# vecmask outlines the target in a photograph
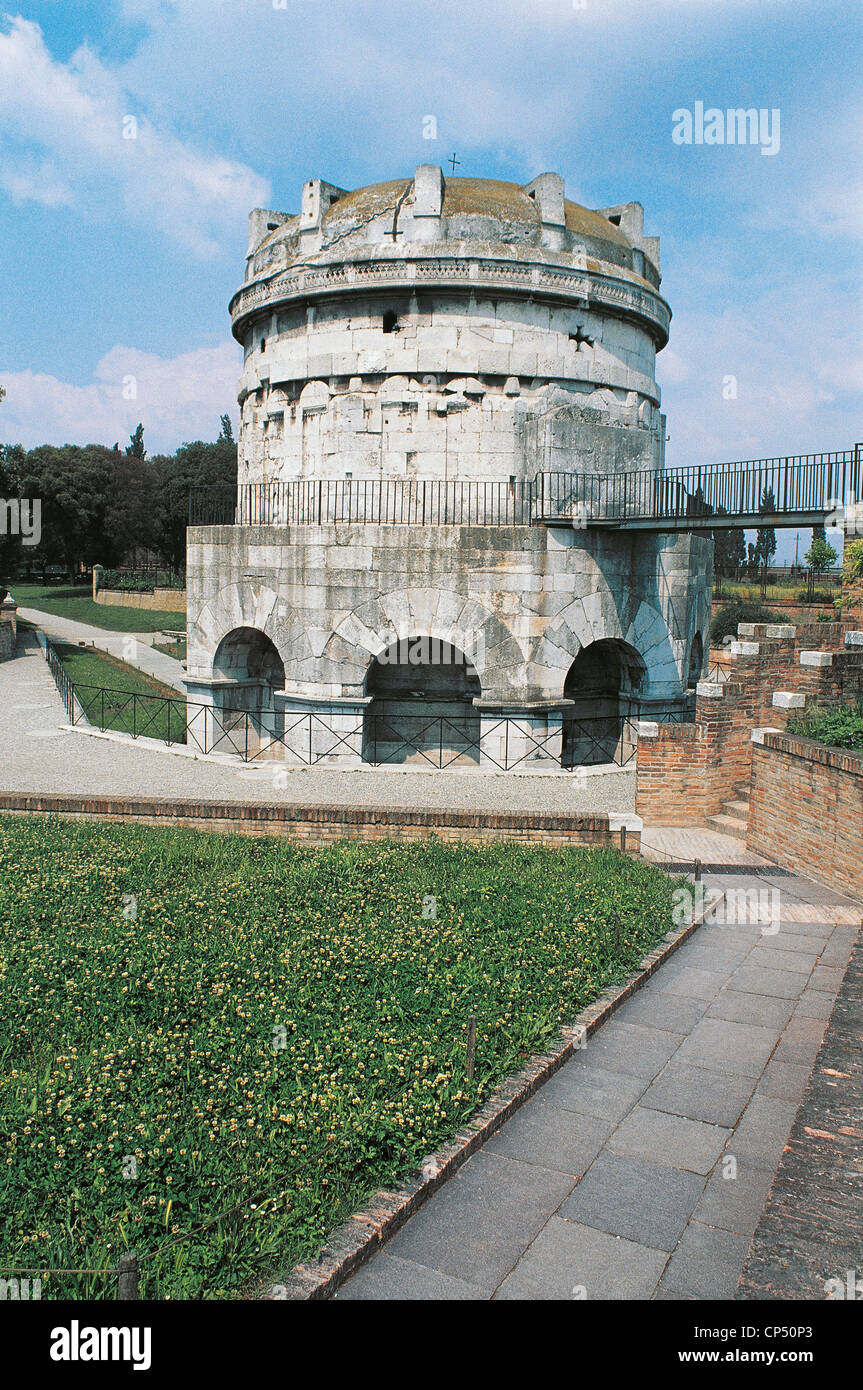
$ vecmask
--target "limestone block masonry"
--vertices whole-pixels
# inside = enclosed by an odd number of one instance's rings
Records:
[[[368,485],[515,488],[544,474],[564,477],[576,498],[580,476],[663,470],[665,429],[654,359],[668,339],[670,312],[660,293],[659,239],[643,236],[643,209],[635,202],[594,212],[567,200],[561,176],[545,173],[525,184],[444,176],[428,164],[407,177],[350,191],[315,178],[305,185],[296,215],[257,209],[251,214],[245,281],[231,302],[233,330],[245,353],[240,387],[239,480],[243,519],[279,520],[268,499],[285,484],[345,484],[345,520],[323,524],[311,508],[287,524],[194,526],[188,535],[188,691],[228,727],[234,710],[256,713],[263,756],[340,763],[429,760],[429,745],[447,746],[457,766],[512,759],[514,737],[526,760],[568,766],[615,755],[613,726],[598,739],[584,735],[583,722],[679,709],[704,668],[713,547],[709,537],[618,531],[529,517],[517,526],[483,515],[481,524],[400,524],[358,514],[349,501]],[[286,736],[301,718],[309,728],[306,753]],[[420,640],[439,644],[433,652],[403,648]]]

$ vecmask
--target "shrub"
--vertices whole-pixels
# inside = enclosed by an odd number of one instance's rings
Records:
[[[849,543],[845,545],[843,560],[843,578],[850,583],[863,579],[863,538]]]
[[[710,631],[710,640],[712,645],[717,645],[727,636],[736,636],[739,622],[783,622],[782,616],[757,603],[737,601],[723,606],[712,619]]]
[[[814,740],[832,747],[863,750],[863,702],[817,713],[807,718],[801,717],[789,720],[787,727],[789,733]]]

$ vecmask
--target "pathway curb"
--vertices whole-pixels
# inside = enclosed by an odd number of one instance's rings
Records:
[[[559,1047],[549,1053],[535,1054],[520,1070],[504,1081],[451,1142],[426,1158],[420,1171],[393,1189],[378,1191],[364,1208],[334,1230],[316,1261],[297,1265],[283,1282],[272,1283],[253,1297],[266,1300],[321,1301],[330,1299],[342,1284],[386,1244],[406,1222],[475,1153],[575,1054],[582,1039],[590,1036],[651,978],[655,971],[691,937],[726,894],[716,889],[714,898],[692,922],[671,930],[623,985],[608,988],[561,1030]]]

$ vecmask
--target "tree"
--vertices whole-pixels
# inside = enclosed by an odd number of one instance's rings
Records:
[[[144,432],[143,424],[139,423],[135,431],[130,437],[130,443],[125,450],[126,456],[142,459],[146,458],[146,451],[143,440]]]
[[[190,488],[201,486],[221,486],[236,487],[237,473],[237,447],[234,441],[221,437],[215,442],[196,441],[182,445],[173,456],[160,456],[152,460],[157,470],[159,493],[158,546],[174,568],[184,567],[185,561]]]
[[[756,565],[762,565],[767,568],[777,548],[775,529],[771,527],[758,527],[754,549],[754,557]],[[761,497],[759,510],[762,514],[775,513],[776,507],[773,491],[769,488],[765,488]]]
[[[834,548],[822,537],[813,536],[812,544],[804,557],[805,563],[814,571],[822,573],[835,564],[838,557]]]
[[[712,531],[714,546],[714,569],[719,575],[733,576],[746,561],[745,531],[740,528],[723,528]],[[727,515],[727,508],[718,505],[715,509],[715,515]]]
[[[107,486],[102,531],[102,551],[99,562],[110,567],[122,563],[128,552],[138,547],[157,550],[160,482],[158,471],[153,460],[110,451],[111,471]]]
[[[219,439],[233,443],[234,439],[233,435],[232,424],[229,414],[226,413],[220,416],[221,427]]]
[[[731,577],[746,563],[746,547],[744,530],[738,527],[713,531],[714,547],[714,568],[720,574]]]
[[[44,445],[28,451],[21,464],[20,487],[21,496],[40,499],[42,532],[40,545],[33,551],[46,563],[63,563],[73,574],[81,564],[91,564],[101,560],[105,547],[105,515],[118,455],[105,446],[94,444],[80,446],[67,444],[63,446]]]
[[[22,445],[0,445],[0,499],[11,499],[20,495],[21,465],[26,455]],[[6,523],[0,533],[0,588],[7,588],[22,558],[21,537],[9,523],[7,512]]]

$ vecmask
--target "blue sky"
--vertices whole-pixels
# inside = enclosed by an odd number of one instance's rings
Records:
[[[850,446],[863,436],[861,320],[861,8],[857,0],[577,0],[425,0],[275,0],[38,0],[13,7],[0,24],[0,379],[8,393],[0,408],[0,439],[33,443],[123,439],[141,418],[151,451],[217,433],[220,412],[236,413],[237,351],[228,331],[227,302],[242,274],[247,212],[256,203],[295,211],[302,181],[317,174],[345,187],[392,177],[458,152],[461,173],[523,181],[548,168],[564,174],[568,196],[593,207],[636,199],[646,206],[646,232],[662,237],[663,289],[674,311],[670,346],[658,358],[672,464]],[[706,106],[780,109],[780,149],[771,157],[754,146],[674,144],[671,114],[698,101]],[[436,117],[438,139],[422,138],[426,115]],[[137,120],[137,139],[122,138],[127,116]],[[722,391],[728,376],[736,379],[736,398]]]

